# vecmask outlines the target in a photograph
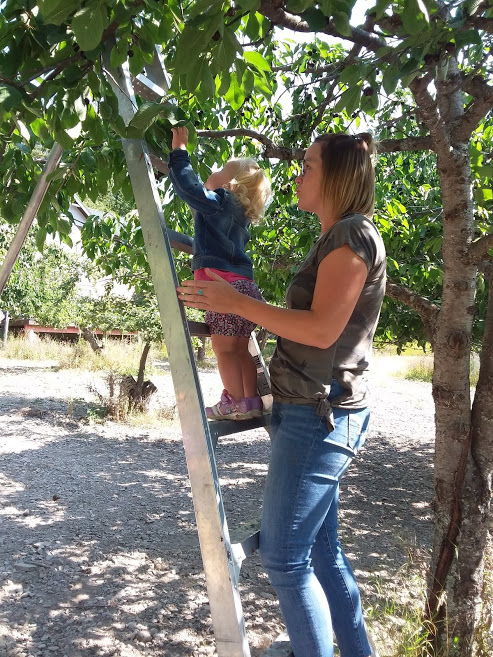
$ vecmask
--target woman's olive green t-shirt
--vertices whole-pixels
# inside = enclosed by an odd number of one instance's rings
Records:
[[[383,241],[374,223],[363,215],[353,214],[342,218],[317,240],[287,290],[286,297],[287,307],[293,309],[310,310],[320,263],[331,252],[347,244],[366,264],[368,272],[365,284],[350,319],[337,341],[328,348],[324,349],[305,345],[278,337],[276,350],[270,364],[272,393],[275,401],[298,404],[310,404],[319,406],[319,415],[330,414],[330,407],[362,408],[368,405],[367,375],[371,354],[372,343],[385,291],[386,277],[386,256]],[[329,407],[327,400],[332,379],[336,379],[345,392],[331,400]],[[334,286],[343,285],[344,276],[340,280],[336,277],[329,283]]]

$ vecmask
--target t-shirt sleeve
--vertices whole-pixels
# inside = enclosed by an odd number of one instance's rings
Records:
[[[369,271],[375,266],[378,252],[376,228],[370,220],[362,215],[355,215],[340,220],[324,235],[320,241],[317,257],[319,263],[331,252],[347,244],[355,253],[363,259]]]

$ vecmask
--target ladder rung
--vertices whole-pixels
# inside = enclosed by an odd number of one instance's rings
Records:
[[[165,162],[163,158],[153,152],[149,151],[149,155],[151,163],[154,169],[158,171],[167,175],[169,174],[169,170],[167,162]]]
[[[210,333],[209,326],[205,323],[193,321],[188,321],[188,325],[191,336],[204,337],[209,337]]]
[[[154,83],[148,78],[142,74],[140,74],[136,77],[132,77],[132,81],[134,92],[147,101],[160,101],[166,92],[160,87]]]
[[[257,551],[259,547],[259,540],[260,532],[258,531],[250,535],[240,542],[232,544],[233,555],[237,564],[240,565],[243,560],[249,556],[253,555]]]
[[[168,228],[167,232],[171,247],[186,253],[193,253],[193,238],[187,235],[178,232]]]
[[[281,634],[276,640],[262,655],[262,657],[294,657],[287,634]]]
[[[266,412],[263,416],[246,420],[209,420],[209,429],[212,437],[216,442],[219,437],[263,427],[269,426],[271,421],[271,414]]]

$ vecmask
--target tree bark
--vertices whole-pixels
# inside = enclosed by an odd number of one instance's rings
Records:
[[[201,361],[205,360],[206,350],[205,352],[206,344],[206,338],[199,338],[199,344],[197,348],[196,355],[197,361]]]
[[[474,432],[471,424],[470,373],[471,336],[473,324],[477,269],[468,259],[468,250],[474,238],[474,209],[472,195],[472,181],[468,138],[458,141],[456,127],[464,116],[464,101],[461,89],[452,90],[451,86],[458,69],[452,64],[449,68],[450,80],[436,81],[436,99],[432,98],[428,90],[429,80],[425,77],[416,80],[410,85],[422,117],[430,131],[437,157],[437,167],[441,183],[443,210],[443,242],[442,251],[444,266],[442,299],[435,330],[433,391],[436,430],[434,472],[435,493],[434,500],[435,530],[426,614],[428,631],[433,641],[432,655],[449,655],[449,646],[460,646],[461,655],[474,655],[466,648],[476,643],[472,632],[476,624],[459,627],[457,623],[458,613],[456,592],[460,577],[463,547],[467,549],[462,531],[467,524],[465,513],[471,467],[470,455]],[[468,499],[468,508],[477,512],[478,500]],[[475,564],[473,568],[474,576],[482,577]]]
[[[480,363],[480,370],[472,410],[471,443],[469,451],[462,496],[462,518],[458,558],[458,572],[453,591],[453,605],[456,610],[456,626],[455,633],[460,639],[457,657],[467,657],[491,654],[493,639],[491,613],[487,605],[492,603],[485,590],[485,561],[491,536],[492,522],[493,456],[493,276],[489,283],[489,297]]]
[[[92,331],[88,328],[81,328],[80,331],[81,335],[89,344],[93,350],[93,351],[97,353],[101,353],[103,349],[103,345],[100,345]]]

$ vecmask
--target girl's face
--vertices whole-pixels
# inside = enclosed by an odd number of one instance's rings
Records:
[[[236,172],[235,162],[228,162],[223,168],[218,171],[212,173],[209,177],[205,183],[204,187],[209,190],[213,190],[221,188],[228,184],[233,178]]]
[[[322,195],[322,174],[321,143],[314,143],[306,150],[303,162],[303,172],[295,179],[298,202],[298,207],[302,210],[314,213],[320,217],[323,211],[324,201]]]

